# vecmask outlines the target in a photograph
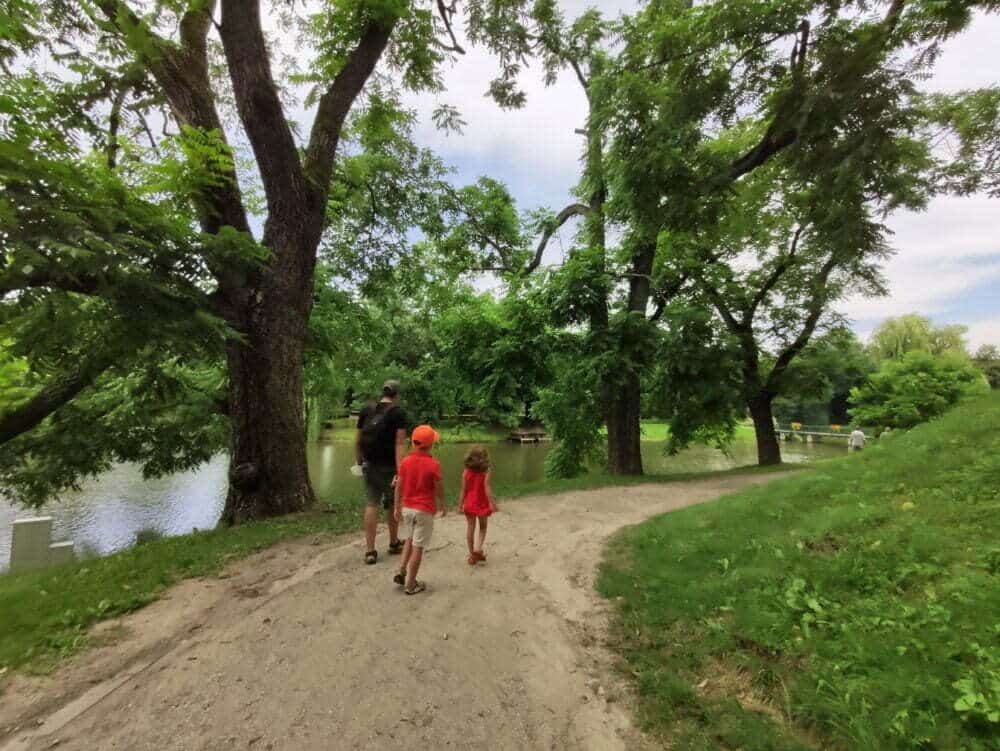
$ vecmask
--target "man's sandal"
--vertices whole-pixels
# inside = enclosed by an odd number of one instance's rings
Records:
[[[376,550],[371,550],[365,552],[364,558],[364,562],[369,565],[375,564],[378,558],[378,554]]]
[[[397,555],[401,553],[405,544],[403,540],[398,540],[395,542],[390,542],[388,549],[388,553],[391,555]]]
[[[398,585],[403,586],[405,585],[405,580],[406,576],[405,571],[399,571],[393,578],[393,582]]]
[[[415,581],[413,586],[408,588],[404,589],[405,595],[414,595],[422,592],[426,590],[425,584],[419,581]]]

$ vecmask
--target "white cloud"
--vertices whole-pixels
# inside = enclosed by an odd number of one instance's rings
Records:
[[[982,345],[991,344],[1000,346],[1000,316],[992,318],[978,321],[969,325],[967,336],[971,351],[974,352]]]
[[[1000,261],[976,264],[958,264],[949,259],[925,260],[916,263],[903,254],[890,261],[886,268],[891,294],[883,298],[850,298],[840,307],[852,320],[861,321],[897,316],[908,313],[917,313],[930,316],[941,313],[950,307],[950,302],[972,287],[995,280],[1000,287]]]

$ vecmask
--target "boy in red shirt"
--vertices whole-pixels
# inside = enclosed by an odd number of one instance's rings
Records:
[[[429,545],[433,530],[434,515],[439,509],[442,517],[446,515],[444,504],[444,493],[439,462],[429,453],[440,435],[428,425],[420,425],[414,429],[411,438],[414,450],[403,459],[399,466],[395,494],[394,512],[396,520],[400,523],[400,537],[405,538],[400,571],[394,578],[394,582],[404,586],[406,595],[412,595],[424,591],[425,585],[416,578],[422,559],[424,549]]]

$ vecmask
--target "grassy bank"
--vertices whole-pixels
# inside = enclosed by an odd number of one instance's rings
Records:
[[[638,688],[642,723],[677,749],[999,749],[1000,737],[1000,395],[994,395],[905,434],[896,435],[860,455],[826,462],[819,469],[707,504],[662,516],[621,533],[613,540],[598,584],[603,594],[616,600],[615,641]]]

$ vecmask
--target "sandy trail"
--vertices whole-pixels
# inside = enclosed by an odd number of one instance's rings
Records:
[[[390,582],[397,559],[383,555],[375,567],[361,564],[361,541],[352,537],[319,546],[307,540],[282,545],[240,563],[228,577],[184,582],[153,606],[101,629],[120,634],[113,644],[93,651],[49,679],[16,678],[0,698],[0,751],[48,749],[192,750],[197,749],[402,749],[417,741],[431,748],[510,750],[556,749],[633,750],[646,745],[630,720],[627,694],[611,669],[612,658],[605,648],[606,606],[592,586],[607,536],[620,527],[775,477],[734,475],[697,481],[594,490],[510,502],[493,518],[487,543],[489,563],[470,568],[465,562],[464,519],[453,514],[438,520],[422,574],[428,591],[409,598]]]

